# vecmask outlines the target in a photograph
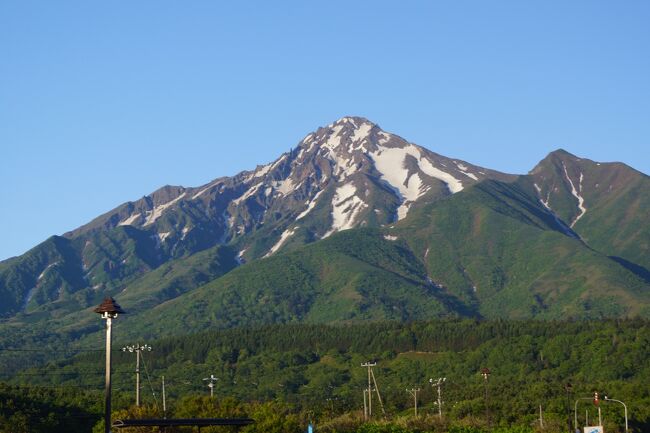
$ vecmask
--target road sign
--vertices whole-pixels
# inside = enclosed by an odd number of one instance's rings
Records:
[[[602,426],[588,426],[584,427],[584,433],[604,433],[604,430]]]

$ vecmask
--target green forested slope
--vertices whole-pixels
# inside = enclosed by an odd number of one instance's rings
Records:
[[[525,183],[506,184],[493,181],[484,182],[457,195],[454,200],[447,200],[425,208],[395,227],[391,233],[401,239],[405,239],[414,251],[422,257],[431,278],[468,303],[475,306],[482,315],[488,317],[542,317],[549,318],[647,315],[650,291],[645,280],[578,239],[556,221],[527,190]]]
[[[289,404],[296,411],[311,412],[320,425],[344,412],[358,412],[363,406],[361,390],[367,385],[367,372],[360,364],[369,360],[377,361],[375,373],[389,419],[412,413],[412,401],[405,388],[420,387],[421,415],[437,413],[435,390],[429,384],[429,378],[447,377],[443,388],[444,412],[449,421],[481,424],[484,420],[484,382],[478,371],[487,366],[492,373],[489,379],[490,410],[494,425],[529,425],[537,419],[540,404],[550,426],[566,426],[566,382],[572,383],[571,406],[576,398],[589,397],[595,391],[627,402],[634,432],[650,428],[650,391],[646,385],[650,377],[650,324],[643,320],[568,322],[445,320],[405,324],[381,322],[335,326],[309,325],[285,325],[217,331],[147,342],[154,350],[144,355],[148,380],[158,394],[160,375],[166,378],[169,406],[183,406],[182,399],[208,393],[202,378],[214,374],[219,378],[215,392],[218,401],[230,396],[243,401],[279,400]],[[103,361],[100,351],[15,375],[11,382],[47,385],[85,385],[92,389],[101,389]],[[133,385],[133,354],[115,353],[115,391],[131,393]],[[602,403],[607,431],[622,431],[622,413],[615,404]],[[584,402],[580,404],[581,423],[585,409],[595,416],[593,405]],[[154,403],[149,384],[145,384],[144,402]],[[125,328],[116,328],[117,336]]]

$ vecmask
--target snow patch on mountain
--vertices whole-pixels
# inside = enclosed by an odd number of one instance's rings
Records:
[[[39,281],[43,279],[47,271],[54,266],[58,265],[60,262],[58,261],[48,265],[39,275],[37,278],[37,281]]]
[[[260,188],[264,184],[262,183],[258,183],[252,187],[247,190],[244,194],[236,199],[233,200],[232,203],[238,206],[239,204],[256,193]]]
[[[29,289],[23,301],[22,308],[23,311],[26,310],[28,304],[33,297],[36,287],[33,287]]]
[[[147,216],[143,226],[147,226],[153,224],[157,219],[161,217],[164,211],[176,203],[184,197],[185,197],[186,193],[185,192],[180,195],[174,199],[164,204],[157,206],[151,211],[147,211]]]
[[[288,239],[296,233],[296,231],[299,227],[297,225],[296,227],[289,229],[285,230],[281,235],[280,238],[264,257],[267,257],[273,254],[281,248]]]
[[[156,248],[160,248],[160,247],[165,240],[166,239],[171,235],[171,232],[159,232],[161,233],[155,232],[157,233],[153,233],[150,237],[156,244]]]
[[[214,185],[215,187],[216,182],[213,181],[193,195],[190,199],[194,200],[198,198],[210,190]]]
[[[562,164],[566,178],[571,186],[571,192],[574,197],[578,200],[578,207],[580,212],[575,218],[569,227],[573,227],[581,217],[585,214],[587,209],[584,205],[584,199],[581,195],[582,189],[583,173],[580,173],[579,184],[577,189],[568,174],[567,169],[565,164]]]
[[[410,176],[404,189],[400,190],[403,198],[402,204],[398,207],[397,211],[398,221],[406,217],[411,205],[422,195],[428,190],[428,186],[424,185],[421,179],[417,173],[415,173]]]
[[[468,167],[461,163],[458,163],[457,161],[456,165],[459,170],[466,176],[471,178],[472,179],[477,181],[479,180],[477,176],[470,172],[468,172]]]
[[[284,195],[288,194],[294,190],[296,186],[293,179],[289,178],[286,179],[281,181],[275,182],[273,186],[276,191]]]
[[[354,132],[352,137],[351,138],[352,143],[358,142],[366,138],[369,134],[373,126],[373,125],[368,123],[364,123],[358,127]]]
[[[544,206],[546,208],[555,215],[554,212],[550,206],[550,191],[548,192],[545,200],[540,196],[542,196],[542,192],[540,187],[535,183],[534,182],[534,186],[537,191],[539,196],[539,200]]]
[[[381,131],[378,135],[382,136],[381,137],[379,140],[379,144],[383,144],[387,142],[391,139],[391,134]]]
[[[317,201],[319,197],[324,191],[325,190],[320,190],[314,197],[309,203],[308,201],[308,207],[296,217],[296,221],[301,219],[311,212],[317,203]]]
[[[362,210],[368,205],[356,195],[356,187],[351,183],[347,183],[337,188],[332,201],[332,211],[331,215],[333,221],[332,226],[329,231],[324,234],[323,239],[335,232],[353,228],[357,217]]]
[[[454,194],[461,191],[463,188],[462,182],[456,178],[452,175],[433,166],[429,160],[420,157],[419,162],[419,166],[422,171],[428,175],[435,178],[441,180],[446,183],[451,193]]]
[[[129,217],[125,220],[120,222],[117,226],[131,225],[135,224],[142,216],[142,214],[140,213],[135,213]]]
[[[328,149],[333,150],[339,147],[341,142],[341,138],[340,133],[343,129],[343,125],[335,125],[332,129],[327,140],[323,146]]]
[[[547,211],[553,218],[562,231],[566,235],[574,238],[579,239],[579,236],[568,227],[565,222],[560,219],[550,206],[549,202],[550,198],[550,190],[548,193],[545,200],[541,198],[542,191],[540,187],[534,182],[534,186],[538,193],[539,197],[539,202],[544,206]]]
[[[245,263],[245,259],[243,257],[244,253],[248,250],[246,249],[242,249],[244,250],[239,251],[235,259],[238,264],[241,265]]]
[[[34,293],[37,288],[39,283],[45,276],[48,270],[61,263],[58,261],[48,265],[39,275],[38,274],[36,285],[28,290],[23,300],[22,305],[22,311],[26,310],[27,306],[33,297]]]
[[[419,149],[412,144],[402,148],[398,147],[392,148],[380,146],[378,151],[369,154],[375,164],[375,168],[379,171],[381,178],[398,191],[401,195],[402,204],[398,209],[398,220],[402,219],[407,215],[410,203],[416,200],[428,191],[428,188],[423,186],[422,180],[416,174],[409,177],[409,172],[405,165],[406,156],[411,156],[415,158],[419,168],[424,174],[443,181],[452,193],[460,192],[463,188],[462,182],[450,174],[437,168],[427,159],[423,157]]]
[[[256,178],[261,177],[268,173],[270,170],[272,165],[268,164],[263,166],[260,169],[256,170],[253,177]]]

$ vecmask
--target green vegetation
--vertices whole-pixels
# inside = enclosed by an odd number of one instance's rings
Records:
[[[214,374],[219,378],[215,392],[216,401],[249,416],[261,405],[280,405],[268,411],[294,414],[280,419],[292,421],[304,431],[307,419],[314,419],[320,431],[358,432],[445,431],[472,432],[488,431],[485,417],[484,382],[478,370],[487,366],[492,372],[488,382],[490,418],[497,431],[525,431],[535,425],[541,404],[548,432],[560,430],[567,423],[565,383],[571,382],[570,407],[576,398],[590,396],[595,391],[625,401],[629,406],[631,425],[638,433],[650,429],[650,391],[647,386],[650,376],[650,322],[644,320],[560,322],[446,320],[404,324],[384,322],[335,326],[315,325],[279,325],[256,328],[240,328],[146,342],[155,349],[143,355],[144,402],[160,410],[160,377],[165,375],[170,412],[180,414],[205,413],[188,407],[210,403],[195,398],[210,394],[201,378]],[[22,385],[61,386],[82,386],[100,391],[102,386],[103,357],[100,350],[53,362],[43,368],[26,370],[3,380]],[[362,390],[367,384],[367,371],[359,365],[369,360],[377,360],[375,373],[387,414],[385,421],[379,416],[372,425],[361,422]],[[128,409],[124,402],[132,402],[134,355],[116,351],[114,365],[115,390],[121,397],[117,409]],[[623,414],[620,405],[602,402],[608,432],[621,431]],[[442,423],[436,418],[435,391],[428,383],[428,378],[447,377],[443,388],[444,416]],[[420,420],[412,420],[413,399],[404,389],[420,387]],[[595,416],[594,406],[584,401],[580,406],[580,420],[587,409]],[[375,414],[380,413],[375,399]]]

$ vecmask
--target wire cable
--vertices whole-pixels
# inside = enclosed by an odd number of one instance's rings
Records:
[[[142,361],[149,385],[153,395],[155,404],[156,410],[160,411],[158,404],[158,399],[156,394],[153,388],[150,377],[144,357],[144,351],[142,354]]]

